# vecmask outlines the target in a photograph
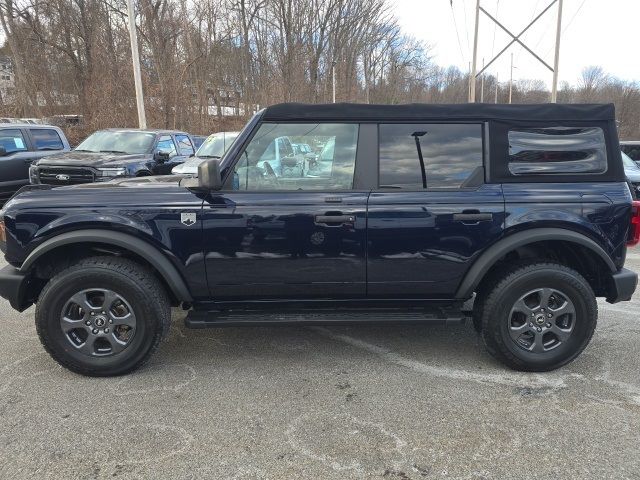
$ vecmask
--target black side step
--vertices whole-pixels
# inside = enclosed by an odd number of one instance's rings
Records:
[[[387,309],[365,310],[347,310],[315,309],[309,310],[278,312],[251,310],[223,311],[210,311],[190,310],[185,319],[185,327],[194,329],[207,328],[215,328],[227,326],[260,326],[293,325],[331,325],[368,324],[396,324],[434,323],[463,323],[466,317],[460,310],[436,309],[432,310],[422,309],[411,309],[395,310]]]

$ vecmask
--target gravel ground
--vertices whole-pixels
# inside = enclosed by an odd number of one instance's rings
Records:
[[[488,355],[471,326],[399,326],[239,328],[194,331],[183,328],[184,312],[175,310],[171,335],[147,366],[135,373],[121,378],[93,379],[72,374],[54,363],[39,344],[33,322],[34,308],[18,314],[1,299],[2,327],[0,338],[0,479],[39,478],[306,479],[384,478],[391,479],[592,479],[597,478],[640,479],[640,293],[629,303],[610,305],[600,301],[600,323],[591,345],[576,361],[561,370],[545,374],[522,374],[505,369]],[[640,271],[640,253],[633,253],[627,266]]]

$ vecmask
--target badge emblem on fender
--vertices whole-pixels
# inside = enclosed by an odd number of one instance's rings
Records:
[[[187,213],[181,213],[181,223],[187,226],[191,226],[195,224],[196,222],[196,213],[194,212],[189,212]]]

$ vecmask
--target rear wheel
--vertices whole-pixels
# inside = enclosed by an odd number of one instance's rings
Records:
[[[589,284],[578,272],[559,264],[544,262],[515,267],[504,272],[485,294],[481,300],[480,318],[483,338],[489,352],[502,362],[515,369],[527,371],[547,371],[561,367],[576,358],[588,344],[594,332],[597,321],[597,306],[594,294]]]
[[[84,260],[60,273],[50,280],[41,293],[36,308],[36,326],[41,342],[54,359],[67,368],[75,372],[92,376],[107,376],[127,373],[141,366],[157,348],[170,323],[170,307],[164,288],[152,272],[130,260],[114,257],[95,257]]]

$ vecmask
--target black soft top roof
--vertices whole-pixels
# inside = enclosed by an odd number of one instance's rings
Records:
[[[423,104],[381,105],[348,103],[320,104],[283,103],[267,107],[262,115],[265,121],[318,121],[337,120],[364,121],[441,120],[445,119],[460,120],[494,120],[541,121],[606,121],[615,119],[614,104],[510,104],[482,104],[478,103],[462,104]]]

